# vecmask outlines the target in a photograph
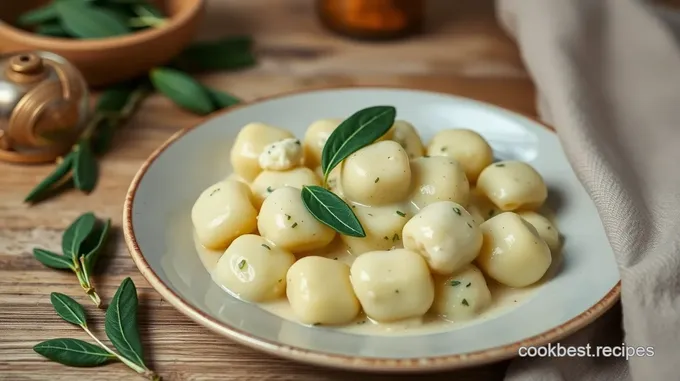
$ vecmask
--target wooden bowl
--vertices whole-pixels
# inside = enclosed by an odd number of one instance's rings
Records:
[[[23,0],[21,1],[0,1],[0,53],[6,53],[29,50],[45,50],[58,54],[70,61],[81,71],[90,86],[102,86],[112,84],[142,75],[155,66],[165,64],[178,54],[191,40],[202,16],[205,0],[171,0],[155,1],[168,15],[169,21],[162,27],[147,29],[125,36],[101,39],[80,40],[42,36],[13,26],[19,15],[26,11],[45,4],[46,0]]]

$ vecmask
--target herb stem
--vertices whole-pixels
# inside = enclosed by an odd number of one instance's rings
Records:
[[[123,363],[136,372],[140,374],[153,381],[160,380],[160,377],[150,370],[146,368],[141,367],[115,352],[106,345],[99,340],[90,330],[86,325],[81,325],[81,328],[103,349],[112,355],[117,359]]]

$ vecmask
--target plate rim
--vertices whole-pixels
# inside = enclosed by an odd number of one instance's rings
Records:
[[[509,344],[468,353],[441,356],[403,359],[352,356],[321,352],[287,345],[261,338],[217,320],[185,300],[164,283],[147,262],[138,244],[132,224],[133,206],[138,187],[149,168],[164,151],[189,132],[201,126],[209,119],[260,103],[299,94],[328,90],[350,90],[373,89],[404,91],[414,91],[443,96],[461,97],[525,117],[554,133],[554,128],[534,117],[490,103],[453,94],[407,87],[375,85],[357,85],[353,86],[325,86],[288,91],[269,96],[260,97],[214,113],[194,125],[186,127],[176,132],[165,141],[146,158],[136,173],[126,193],[123,211],[123,232],[127,249],[139,271],[155,291],[180,312],[195,322],[222,336],[253,349],[298,362],[321,366],[351,370],[377,372],[424,372],[459,369],[491,363],[516,357],[520,346],[542,346],[559,340],[588,325],[614,306],[620,297],[621,279],[595,304],[575,317],[560,325],[534,336]]]

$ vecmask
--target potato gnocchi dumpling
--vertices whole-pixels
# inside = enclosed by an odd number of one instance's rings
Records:
[[[434,301],[434,287],[433,280],[426,263],[422,257],[416,253],[405,249],[398,249],[390,251],[375,251],[363,254],[356,259],[351,267],[351,283],[365,313],[371,318],[377,321],[386,322],[422,316],[428,311]]]
[[[493,164],[484,169],[480,175],[477,184],[478,189],[492,202],[500,209],[504,211],[514,211],[520,209],[535,209],[543,205],[547,197],[547,188],[541,175],[532,167],[526,163],[518,161],[503,161]]]
[[[434,312],[448,320],[453,321],[462,321],[469,320],[477,316],[490,306],[492,300],[492,296],[482,272],[474,265],[468,264],[455,273],[448,276],[439,276],[435,277],[436,286],[435,291],[435,300],[432,308]]]
[[[325,247],[334,239],[336,232],[313,217],[303,204],[300,189],[291,187],[282,187],[272,192],[264,201],[257,217],[257,226],[260,234],[277,246],[295,253],[300,253]]]
[[[469,181],[474,183],[477,179],[482,170],[493,162],[493,153],[492,149],[488,143],[481,135],[474,131],[467,129],[452,129],[440,131],[436,134],[428,147],[427,152],[428,156],[443,156],[452,158],[459,162],[463,169]]]
[[[415,208],[421,209],[432,203],[440,201],[452,201],[462,205],[467,205],[469,198],[469,183],[462,168],[455,160],[445,157],[422,157],[411,161],[411,171],[412,175],[411,194],[410,199]]]
[[[288,186],[300,189],[305,185],[321,185],[321,181],[314,171],[306,167],[300,167],[285,171],[272,171],[266,170],[260,173],[254,180],[251,185],[252,192],[255,200],[254,204],[259,209],[266,198],[275,190],[284,186]]]
[[[259,165],[263,170],[282,171],[288,170],[300,166],[303,160],[303,154],[300,140],[293,138],[288,138],[270,144],[264,147],[263,150],[258,159]]]
[[[421,138],[412,124],[402,120],[396,120],[392,128],[393,133],[392,140],[393,140],[401,145],[408,155],[409,159],[414,159],[423,156],[425,151]]]
[[[471,263],[477,256],[482,245],[482,233],[472,216],[459,204],[449,201],[441,201],[429,205],[422,209],[411,219],[404,226],[402,235],[404,247],[423,256],[432,271],[439,274],[448,275]]]
[[[539,281],[546,273],[552,261],[551,253],[548,246],[539,235],[536,229],[517,214],[512,212],[504,212],[484,222],[480,227],[483,234],[483,244],[477,259],[477,264],[488,276],[505,285],[512,287],[526,287]]]
[[[341,238],[346,245],[348,250],[354,255],[357,256],[367,252],[379,250],[387,250],[402,245],[402,229],[412,215],[404,205],[398,204],[379,207],[369,207],[357,206],[352,210],[359,220],[366,234],[366,237],[354,237],[341,235]]]
[[[293,311],[300,321],[307,324],[327,324],[331,325],[349,323],[360,313],[360,305],[350,283],[350,267],[342,262],[318,256],[309,256],[299,260],[288,269],[286,294]]]
[[[236,138],[230,153],[230,157],[234,172],[247,181],[251,181],[263,170],[260,166],[259,159],[265,147],[273,143],[289,138],[294,138],[293,134],[286,130],[260,123],[250,123],[241,129]]]
[[[275,299],[284,295],[286,288],[286,274],[295,261],[294,254],[273,245],[262,237],[254,234],[246,234],[235,239],[220,258],[213,273],[213,278],[220,284],[226,287],[243,300],[254,302],[262,302]]]
[[[344,160],[342,165],[341,180],[344,196],[351,200],[366,205],[382,205],[402,200],[408,194],[411,181],[411,170],[408,156],[402,147],[394,141],[383,141],[372,144],[357,151]]]
[[[223,250],[236,238],[241,235],[253,232],[257,224],[257,211],[252,204],[251,200],[252,196],[250,190],[247,185],[241,182],[230,180],[224,180],[211,186],[201,193],[193,206],[191,214],[193,226],[199,241],[206,249]]]
[[[324,146],[329,137],[342,121],[339,119],[323,119],[314,122],[309,126],[305,134],[303,141],[304,161],[306,166],[312,169],[318,167],[321,163],[321,159]]]
[[[559,251],[561,246],[559,231],[549,219],[544,216],[532,211],[525,211],[518,213],[523,219],[531,224],[537,231],[539,235],[546,243],[550,247],[551,252],[555,253]]]
[[[493,163],[493,151],[486,139],[471,129],[440,130],[425,147],[417,129],[407,120],[394,120],[391,108],[383,107],[374,127],[387,132],[371,142],[357,121],[369,121],[365,113],[343,125],[343,119],[319,119],[309,125],[301,141],[285,130],[261,123],[250,123],[240,130],[230,151],[233,173],[204,191],[196,201],[191,212],[194,244],[214,281],[242,300],[258,303],[271,312],[311,325],[340,325],[349,330],[367,334],[406,331],[426,326],[439,327],[472,319],[499,304],[522,297],[518,289],[538,283],[545,275],[562,243],[556,227],[538,211],[547,198],[547,187],[542,176],[527,163],[512,160]],[[341,145],[350,152],[325,178],[321,165],[325,147],[329,155]],[[337,197],[318,189],[312,198],[301,199],[304,186],[323,187]],[[327,146],[327,141],[341,125],[345,140]],[[337,231],[353,234],[363,229],[365,237],[348,236]]]

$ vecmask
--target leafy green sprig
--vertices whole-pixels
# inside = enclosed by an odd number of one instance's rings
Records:
[[[68,366],[81,367],[89,367],[98,366],[113,361],[120,361],[139,374],[153,381],[160,381],[161,377],[145,365],[142,343],[137,320],[138,299],[135,285],[130,278],[126,278],[121,284],[106,311],[105,322],[105,332],[111,343],[117,352],[105,344],[95,336],[88,326],[86,312],[80,304],[68,296],[60,293],[52,293],[50,299],[53,306],[58,315],[66,321],[82,328],[94,341],[96,345],[82,340],[70,338],[60,338],[48,340],[33,346],[34,351],[51,360]]]
[[[332,170],[353,153],[373,143],[388,132],[393,125],[396,117],[396,109],[392,106],[373,106],[358,111],[345,120],[332,132],[324,146],[322,153],[321,164],[323,175],[323,187],[317,186],[303,186],[301,195],[304,206],[317,220],[344,235],[356,237],[365,237],[366,234],[360,222],[348,204],[341,198],[327,189],[328,178]]]
[[[88,212],[79,217],[63,232],[61,244],[63,255],[40,248],[35,248],[32,253],[38,261],[50,268],[62,270],[70,270],[74,272],[81,287],[97,307],[101,307],[101,299],[94,287],[92,281],[93,270],[106,244],[110,229],[110,220],[99,221],[93,213]]]

